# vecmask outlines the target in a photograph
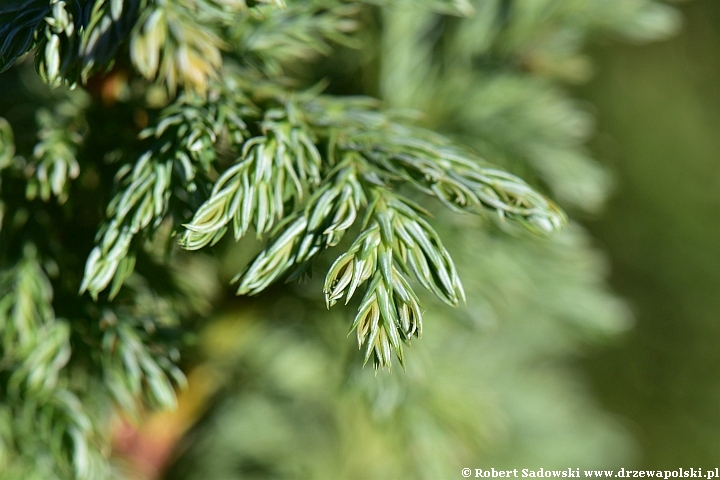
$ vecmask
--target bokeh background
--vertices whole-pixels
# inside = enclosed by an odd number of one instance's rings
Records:
[[[328,94],[377,96],[386,107],[424,112],[414,120],[448,136],[525,179],[559,202],[573,220],[565,233],[544,239],[508,229],[490,220],[452,214],[420,198],[456,262],[468,295],[467,308],[450,309],[424,294],[425,332],[406,352],[406,370],[374,372],[347,334],[357,303],[327,311],[322,301],[322,279],[335,254],[318,261],[315,276],[297,284],[276,284],[255,298],[237,297],[230,281],[261,247],[257,240],[222,241],[209,253],[177,256],[179,267],[211,313],[184,325],[190,345],[183,353],[181,366],[188,374],[188,388],[180,392],[177,411],[143,414],[139,422],[117,414],[112,427],[114,464],[130,478],[182,480],[294,478],[430,479],[461,478],[461,468],[636,469],[720,468],[720,1],[710,0],[663,2],[647,0],[485,0],[472,2],[478,11],[468,19],[440,15],[411,3],[395,2],[396,8],[368,7],[357,11],[361,49],[335,44],[324,59],[309,55],[287,67],[299,86],[326,85]],[[131,135],[99,135],[98,152],[133,135],[116,112],[132,112],[132,101],[116,97],[111,105],[96,106],[97,122]],[[33,144],[32,110],[0,95],[0,106],[25,144]],[[0,79],[2,89],[25,94],[44,91],[27,61]],[[275,38],[271,27],[265,45],[271,52]],[[115,76],[120,88],[129,86],[126,77]]]
[[[171,99],[135,70],[159,51],[183,51],[174,42],[211,46],[201,30],[214,24],[211,5],[227,5],[226,0],[155,2],[188,37],[182,41],[162,34],[165,23],[150,22],[132,32],[115,32],[102,38],[112,53],[115,33],[153,40],[117,49],[118,62],[73,91],[42,84],[29,54],[0,76],[0,135],[13,131],[18,152],[6,148],[1,156],[4,213],[1,262],[12,261],[21,253],[26,266],[3,270],[4,319],[12,303],[15,324],[40,315],[58,335],[35,329],[26,344],[7,325],[0,370],[0,479],[69,477],[91,465],[103,472],[110,456],[113,476],[135,480],[368,479],[460,479],[462,468],[616,470],[720,467],[720,3],[717,0],[368,0],[357,5],[343,0],[288,0],[286,9],[266,5],[246,12],[242,1],[221,34],[226,42],[223,73],[245,79],[249,63],[298,90],[373,97],[388,116],[436,131],[522,179],[554,200],[569,214],[569,227],[553,236],[534,235],[491,211],[486,217],[457,214],[397,182],[393,187],[428,209],[434,227],[458,266],[468,304],[454,310],[417,288],[425,312],[423,336],[404,349],[406,368],[396,362],[392,372],[365,366],[353,333],[347,334],[361,300],[327,309],[323,300],[324,273],[362,229],[358,224],[331,251],[319,256],[300,282],[277,282],[255,297],[237,296],[231,279],[263,248],[262,241],[225,237],[202,251],[184,252],[164,224],[138,254],[137,267],[112,304],[77,295],[83,267],[119,168],[144,149],[137,132]],[[40,23],[48,4],[44,0],[0,2],[0,33],[20,31],[33,14]],[[187,374],[187,388],[178,388],[178,409],[153,412],[152,406],[173,405],[172,385],[161,369],[175,375],[175,363]],[[239,144],[216,142],[219,170],[237,161]],[[69,37],[50,47],[38,59],[41,66],[76,48]],[[180,71],[186,78],[204,78],[180,52],[166,81]],[[241,87],[264,109],[267,85],[259,82]],[[179,190],[177,220],[190,214]],[[69,202],[50,201],[50,182]],[[135,396],[148,392],[148,403],[135,412]],[[4,47],[24,42],[10,33],[0,40]],[[78,169],[78,179],[62,187],[69,169]],[[300,125],[310,135],[318,126]]]
[[[604,407],[620,415],[640,446],[642,466],[663,468],[715,466],[720,462],[720,247],[720,29],[720,1],[691,1],[680,6],[685,22],[679,35],[667,41],[643,46],[604,45],[591,48],[597,72],[592,82],[578,93],[596,106],[597,133],[590,146],[595,155],[611,168],[617,181],[615,192],[600,218],[586,223],[601,247],[611,256],[611,286],[632,305],[636,326],[613,344],[591,353],[581,365]]]
[[[316,66],[308,79],[330,78],[330,93],[372,94],[391,106],[416,108],[428,114],[424,121],[550,191],[577,221],[566,234],[548,241],[509,235],[489,225],[442,214],[443,229],[468,291],[468,309],[451,312],[429,299],[425,337],[408,351],[408,371],[389,374],[362,368],[351,338],[344,343],[349,311],[327,313],[317,301],[318,278],[296,286],[279,286],[254,299],[236,299],[226,292],[218,292],[220,314],[201,333],[187,365],[191,387],[181,395],[179,412],[149,417],[145,424],[118,432],[117,455],[149,478],[186,479],[271,478],[460,478],[460,468],[713,468],[720,465],[720,137],[720,1],[700,0],[676,3],[683,27],[669,39],[649,43],[655,20],[625,28],[630,35],[594,35],[581,52],[572,31],[556,45],[541,45],[519,61],[520,73],[499,71],[506,51],[520,50],[542,38],[520,24],[497,38],[468,70],[445,55],[453,46],[436,40],[459,26],[434,23],[420,12],[389,13],[364,19],[371,38],[363,51],[344,50]],[[219,261],[222,283],[226,284],[257,245],[227,246]],[[574,101],[545,84],[548,80],[569,89]],[[580,18],[577,25],[602,27],[602,19]],[[464,47],[475,53],[485,47],[466,37]],[[499,107],[472,110],[471,103]],[[481,88],[471,87],[479,70]],[[548,159],[563,161],[554,169]]]

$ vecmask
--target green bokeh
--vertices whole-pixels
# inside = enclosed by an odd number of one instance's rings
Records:
[[[604,160],[616,172],[617,190],[602,217],[589,226],[613,260],[613,287],[630,302],[636,316],[636,327],[615,346],[593,353],[587,362],[595,390],[607,408],[625,417],[643,452],[642,467],[662,469],[684,467],[714,468],[720,464],[720,268],[720,66],[720,1],[699,1],[682,6],[685,23],[681,34],[670,41],[644,46],[613,45],[594,49],[598,75],[582,94],[597,107],[598,134],[592,145],[596,157]]]

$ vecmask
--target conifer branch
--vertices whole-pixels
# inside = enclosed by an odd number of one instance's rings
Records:
[[[153,140],[154,145],[140,157],[130,171],[123,169],[117,173],[122,186],[107,208],[108,221],[102,228],[99,243],[91,252],[87,261],[81,291],[88,291],[94,298],[112,282],[111,297],[115,295],[126,278],[133,270],[135,257],[131,251],[131,244],[136,236],[142,232],[147,237],[159,226],[168,213],[171,196],[175,191],[176,197],[189,202],[189,195],[197,191],[196,177],[198,172],[207,173],[212,169],[217,158],[215,146],[221,135],[226,135],[235,142],[241,143],[247,135],[247,126],[238,114],[252,112],[252,107],[248,99],[241,93],[232,93],[207,100],[190,92],[181,96],[163,111],[156,126],[142,131],[140,137]]]
[[[133,32],[130,48],[131,58],[136,69],[145,77],[152,80],[159,78],[172,96],[179,86],[187,86],[203,95],[207,90],[209,81],[218,77],[218,73],[222,63],[222,40],[210,26],[197,21],[197,9],[191,7],[191,2],[156,1],[143,11]],[[214,5],[212,1],[203,3]]]
[[[36,114],[37,122],[40,128],[38,135],[39,140],[33,151],[33,160],[30,164],[32,175],[27,184],[26,195],[30,200],[38,196],[45,201],[49,200],[50,196],[54,195],[59,203],[64,203],[67,199],[69,181],[77,178],[80,173],[80,166],[76,158],[78,150],[83,142],[83,135],[87,128],[83,114],[83,104],[77,105],[68,101],[62,103],[52,112],[46,109],[40,109]]]
[[[96,337],[84,335],[89,347],[96,348],[89,357],[96,361],[102,385],[87,376],[83,363],[72,365],[71,324],[74,319],[58,319],[53,309],[54,293],[47,275],[41,266],[35,247],[26,244],[23,257],[14,265],[0,271],[0,373],[7,381],[3,388],[5,403],[0,408],[0,418],[5,422],[0,429],[0,457],[12,465],[10,472],[17,476],[26,468],[32,471],[42,470],[44,461],[54,466],[43,478],[72,478],[83,480],[106,479],[109,473],[107,436],[103,433],[107,428],[107,419],[98,419],[88,408],[107,408],[111,398],[126,414],[137,415],[140,404],[170,409],[176,404],[174,385],[184,385],[186,379],[176,365],[177,353],[157,343],[155,331],[177,324],[176,308],[135,280],[129,302],[106,307],[99,322],[101,331]]]
[[[287,226],[282,226],[275,238],[266,249],[259,253],[246,269],[233,280],[239,281],[238,294],[256,294],[262,291],[271,283],[292,269],[296,270],[295,277],[301,273],[313,257],[325,249],[337,244],[354,222],[360,206],[366,202],[364,193],[358,181],[354,166],[350,162],[339,166],[336,173],[310,197],[304,210],[288,219]]]
[[[102,337],[102,367],[105,374],[107,386],[113,398],[125,413],[137,417],[139,405],[144,404],[157,408],[175,408],[176,402],[173,383],[182,386],[186,383],[185,377],[164,351],[153,351],[147,348],[151,341],[151,336],[138,320],[137,311],[130,315],[108,310],[104,313],[103,322],[107,326]],[[168,314],[170,312],[157,312],[152,310],[143,312],[144,315]]]
[[[129,34],[139,10],[146,3],[142,0],[98,0],[83,3],[76,0],[27,0],[6,3],[0,7],[0,38],[5,39],[0,45],[0,71],[7,69],[20,57],[31,49],[36,48],[36,67],[43,81],[54,87],[62,85],[73,87],[80,81],[85,82],[93,73],[106,70],[113,64],[117,51]]]
[[[8,441],[14,445],[0,445],[6,459],[14,449],[26,461],[38,453],[37,438],[46,445],[61,475],[88,480],[104,476],[105,461],[100,455],[99,436],[90,418],[75,393],[68,388],[67,373],[64,369],[71,357],[70,328],[67,322],[56,318],[52,306],[53,292],[49,280],[38,263],[34,247],[27,245],[23,258],[12,268],[0,271],[0,325],[2,333],[0,372],[10,372],[6,393],[7,406],[12,417]]]
[[[294,97],[281,88],[255,89],[238,81],[232,84],[241,88],[233,93],[219,84],[206,95],[185,94],[164,110],[156,126],[145,130],[140,137],[157,139],[155,143],[123,177],[121,190],[108,207],[108,219],[99,243],[89,256],[81,291],[88,290],[93,297],[112,283],[111,299],[135,266],[133,241],[138,234],[151,235],[167,215],[183,217],[170,209],[171,198],[205,195],[194,183],[199,172],[206,183],[212,170],[220,168],[216,150],[219,135],[225,134],[240,155],[237,161],[213,182],[211,191],[197,207],[179,239],[180,246],[192,251],[216,243],[226,232],[231,221],[235,239],[245,236],[252,226],[260,239],[279,222],[270,244],[236,278],[239,294],[257,294],[282,276],[298,277],[315,255],[336,244],[370,198],[374,198],[365,215],[379,226],[384,248],[376,263],[364,263],[363,282],[384,271],[383,277],[374,284],[379,293],[365,297],[391,302],[381,306],[383,325],[407,325],[420,325],[421,317],[414,294],[400,273],[396,273],[380,259],[396,259],[399,272],[413,272],[420,282],[445,302],[456,306],[463,294],[454,266],[435,231],[405,199],[378,194],[404,181],[427,195],[435,196],[453,210],[479,213],[487,209],[496,212],[500,220],[512,220],[537,233],[550,233],[564,226],[565,214],[517,177],[480,163],[471,153],[454,146],[449,140],[423,129],[403,125],[377,109],[369,99],[342,100],[310,93]],[[387,334],[372,336],[377,366],[390,366],[382,341],[401,337]],[[249,138],[257,108],[249,99],[255,96],[271,102],[258,125],[261,135]],[[325,289],[329,305],[343,294],[331,276]],[[218,105],[232,102],[243,116],[219,109]],[[319,185],[319,189],[303,204],[304,192]],[[329,145],[326,156],[319,152],[322,143]],[[403,358],[398,344],[392,343],[398,358]]]
[[[523,180],[485,162],[527,157],[553,192],[583,191],[568,174],[567,164],[589,164],[580,148],[589,124],[579,110],[545,83],[548,78],[577,79],[582,36],[598,27],[645,39],[667,32],[674,18],[666,6],[647,0],[555,2],[549,11],[531,2],[473,2],[462,0],[424,0],[409,2],[362,1],[328,0],[125,0],[9,0],[0,3],[0,73],[31,53],[40,77],[49,87],[87,88],[92,93],[77,103],[39,92],[22,65],[7,79],[22,97],[6,115],[17,133],[17,147],[10,124],[0,117],[0,351],[0,478],[101,479],[110,477],[108,420],[113,409],[136,417],[143,406],[170,408],[176,405],[174,388],[185,383],[171,339],[182,318],[209,312],[191,295],[211,297],[186,278],[183,286],[168,267],[155,262],[156,245],[175,238],[185,251],[212,247],[232,228],[235,241],[253,232],[268,244],[234,279],[238,294],[259,294],[275,281],[300,278],[327,249],[338,248],[322,288],[327,307],[361,297],[350,330],[375,367],[391,369],[394,355],[404,367],[404,345],[423,332],[423,313],[415,281],[451,307],[466,299],[455,265],[423,204],[432,196],[453,212],[478,214],[546,236],[564,227],[567,218],[559,208]],[[355,31],[362,25],[364,2],[383,9],[382,46],[383,74],[402,80],[396,85],[383,84],[390,103],[404,108],[423,98],[420,108],[461,124],[452,140],[417,126],[414,116],[382,108],[374,98],[322,95],[319,87],[298,93],[308,61],[342,47],[368,46]],[[91,250],[83,236],[98,223],[96,208],[86,200],[115,186]],[[98,92],[121,76],[130,94],[109,105]],[[83,279],[79,280],[75,262],[88,252]],[[133,141],[121,145],[106,137],[128,138],[149,124]],[[598,203],[588,195],[574,193],[583,205]],[[480,11],[467,19],[448,19],[442,15],[469,15],[474,7]],[[121,75],[102,78],[116,63]],[[481,155],[457,145],[456,140],[473,145]],[[38,133],[28,130],[33,110]],[[560,158],[561,168],[547,166]]]
[[[0,72],[7,70],[17,59],[29,51],[34,45],[37,32],[44,28],[44,20],[50,10],[49,2],[41,0],[27,0],[23,2],[4,2],[0,7],[0,38],[4,39],[0,45]]]
[[[332,306],[345,294],[347,304],[358,287],[366,281],[370,281],[351,330],[356,330],[360,348],[367,339],[366,362],[373,353],[376,367],[391,367],[390,352],[392,348],[402,365],[404,360],[400,341],[408,342],[413,335],[422,335],[422,316],[419,300],[405,277],[411,270],[419,282],[443,301],[453,306],[464,300],[464,293],[453,262],[434,229],[421,217],[422,210],[415,207],[407,200],[378,187],[372,187],[372,194],[374,198],[368,209],[363,231],[346,253],[339,257],[330,269],[325,280],[324,290],[328,306]]]
[[[369,100],[356,99],[352,102],[326,97],[319,97],[304,104],[312,123],[326,130],[326,135],[331,135],[338,148],[359,151],[380,170],[381,174],[390,179],[403,179],[422,192],[436,197],[452,210],[480,213],[481,209],[488,209],[496,212],[501,220],[507,219],[516,221],[535,233],[549,234],[564,227],[567,221],[564,213],[550,201],[535,191],[521,179],[497,168],[491,167],[470,152],[454,145],[447,139],[431,131],[401,124],[382,112]]]
[[[271,230],[275,222],[284,218],[285,202],[298,203],[302,198],[305,190],[317,186],[320,181],[321,158],[310,132],[295,120],[291,112],[275,109],[266,112],[261,127],[264,136],[254,137],[243,144],[241,158],[216,181],[209,199],[197,210],[191,222],[185,225],[186,230],[179,242],[185,248],[193,250],[218,241],[225,233],[226,225],[232,221],[235,240],[244,236],[252,224],[259,238]]]
[[[282,76],[283,66],[298,61],[306,61],[320,55],[326,55],[330,53],[334,44],[356,48],[360,46],[358,39],[352,35],[357,29],[359,25],[355,18],[360,10],[359,4],[341,2],[334,0],[313,0],[306,3],[292,2],[282,9],[272,5],[262,6],[243,12],[229,30],[230,46],[247,64],[254,65],[270,76]]]

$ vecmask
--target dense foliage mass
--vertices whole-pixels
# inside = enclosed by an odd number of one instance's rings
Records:
[[[207,416],[231,416],[233,429],[219,436],[201,422],[195,444],[172,477],[227,478],[227,471],[295,476],[352,475],[373,459],[373,479],[420,472],[432,477],[488,451],[496,413],[487,403],[488,346],[479,352],[484,324],[520,321],[513,331],[530,337],[494,341],[516,352],[503,366],[521,365],[535,354],[574,347],[579,332],[614,330],[623,326],[622,308],[603,291],[598,264],[577,227],[550,240],[528,239],[521,229],[545,236],[566,226],[565,214],[537,190],[547,189],[572,209],[593,210],[601,204],[608,181],[581,148],[590,130],[588,117],[558,87],[558,81],[580,81],[589,67],[580,50],[587,34],[612,31],[636,39],[653,39],[673,29],[673,11],[649,0],[440,1],[369,4],[331,0],[247,3],[241,0],[16,0],[0,5],[0,135],[0,394],[0,458],[6,478],[104,478],[118,472],[110,463],[110,421],[116,416],[141,416],[147,407],[172,407],[185,381],[178,354],[201,331],[197,360],[227,379],[224,406]],[[229,273],[237,295],[269,294],[237,311],[248,332],[223,337],[234,346],[221,359],[206,321],[222,291],[215,281]],[[354,321],[315,311],[324,294],[326,307],[358,297]],[[377,368],[408,364],[408,372],[368,379],[360,367],[371,359]],[[203,451],[228,451],[228,437],[239,438],[227,462],[203,462]],[[346,330],[354,331],[364,356],[345,354]],[[417,358],[408,361],[403,345],[425,332]],[[277,281],[305,278],[316,270],[325,278],[276,288]],[[255,420],[265,426],[266,440],[244,438]],[[468,301],[470,309],[450,313],[432,298],[454,307]],[[219,265],[193,250],[210,251],[227,259]],[[238,251],[256,253],[234,271]],[[615,437],[597,426],[599,444]],[[548,346],[531,342],[535,328]],[[536,189],[507,170],[524,173]],[[425,299],[415,283],[435,294]],[[359,95],[371,91],[383,101]]]

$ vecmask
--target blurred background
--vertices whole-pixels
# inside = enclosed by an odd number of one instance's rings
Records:
[[[101,468],[109,454],[118,478],[141,480],[328,479],[458,479],[463,468],[616,470],[621,469],[720,468],[720,104],[720,3],[716,0],[374,0],[289,0],[283,9],[261,2],[258,10],[239,12],[228,25],[226,63],[264,68],[275,81],[337,95],[370,95],[388,115],[438,132],[524,180],[557,202],[570,216],[568,228],[550,237],[535,236],[496,215],[459,215],[397,183],[400,192],[422,205],[456,264],[468,298],[466,307],[450,308],[417,287],[423,309],[423,336],[404,349],[405,368],[395,362],[392,372],[365,366],[351,326],[361,299],[327,309],[322,295],[325,272],[361,229],[358,224],[335,249],[317,257],[303,281],[274,284],[255,297],[237,296],[232,280],[262,248],[260,240],[228,238],[192,254],[180,250],[168,228],[142,248],[137,271],[112,305],[77,296],[82,268],[118,168],[145,148],[136,135],[169,99],[135,72],[124,46],[114,69],[74,90],[51,89],[40,81],[28,56],[0,78],[0,135],[14,130],[18,152],[3,150],[3,199],[10,240],[0,250],[28,258],[27,278],[53,280],[26,299],[14,280],[5,280],[4,306],[43,307],[58,336],[39,334],[20,353],[50,359],[49,344],[58,350],[50,373],[64,369],[62,380],[25,365],[12,375],[15,341],[10,327],[0,391],[0,465],[17,452],[15,469],[0,468],[0,479],[70,475],[93,457]],[[48,2],[19,0],[0,7],[0,25],[12,33],[0,39],[0,49],[32,37],[31,16],[41,23]],[[179,0],[155,5],[207,9],[209,17],[196,24],[189,12],[176,20],[199,37],[215,6],[244,5],[241,0]],[[50,178],[61,186],[69,168],[81,167],[69,203],[44,202],[51,196],[45,160],[59,165]],[[34,396],[16,394],[24,376],[47,384],[70,410],[42,401],[41,417]],[[171,386],[159,367],[174,371],[175,361],[187,375],[188,387],[178,390],[178,409],[153,413],[151,406],[172,404]],[[142,389],[151,394],[148,409],[133,415],[133,399]],[[238,152],[221,141],[218,148],[223,166],[237,160]],[[178,53],[177,64],[189,79],[199,73]],[[142,31],[173,51],[175,39],[149,33]],[[36,261],[31,239],[47,262]],[[112,446],[104,444],[107,418]],[[262,103],[263,85],[254,93]]]
[[[710,467],[720,462],[720,221],[720,1],[694,1],[681,5],[684,23],[681,33],[668,41],[643,46],[613,45],[594,46],[590,51],[596,66],[596,77],[578,93],[596,106],[597,133],[590,145],[595,157],[609,166],[618,184],[603,214],[598,219],[586,222],[597,242],[611,258],[611,283],[615,291],[629,302],[635,318],[635,327],[613,344],[594,351],[581,364],[604,408],[619,415],[639,445],[643,467],[674,468],[681,466]]]
[[[464,24],[409,9],[370,14],[365,19],[369,47],[359,52],[344,50],[319,65],[309,79],[330,78],[330,93],[372,94],[392,107],[420,109],[427,116],[422,120],[544,188],[578,220],[565,234],[547,241],[507,233],[489,223],[442,213],[438,220],[468,292],[468,309],[448,310],[427,296],[425,337],[408,349],[408,371],[377,372],[361,367],[360,356],[346,335],[353,308],[325,310],[317,300],[321,279],[275,288],[252,300],[219,291],[220,315],[201,331],[188,364],[190,388],[181,395],[179,412],[149,418],[143,425],[118,430],[117,454],[149,478],[186,479],[277,478],[460,478],[461,468],[713,468],[720,465],[720,133],[720,1],[698,0],[676,4],[683,27],[671,37],[678,16],[662,9],[620,26],[623,7],[648,2],[566,2],[572,9],[533,23],[533,2],[476,2],[481,13]],[[247,259],[246,246],[226,246],[218,262],[223,286]]]

